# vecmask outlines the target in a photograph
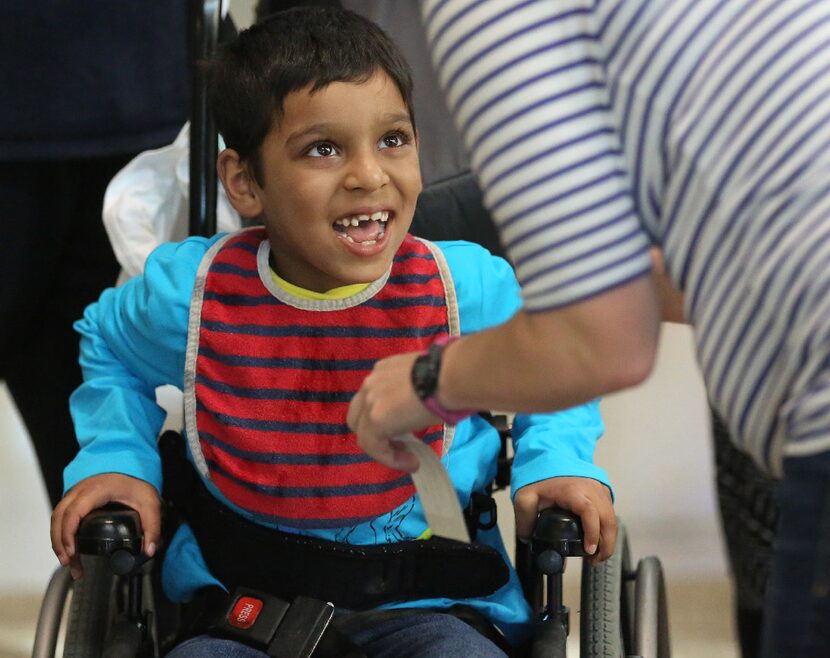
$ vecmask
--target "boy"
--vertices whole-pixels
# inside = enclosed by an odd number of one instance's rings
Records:
[[[243,217],[260,218],[265,226],[207,240],[195,238],[160,247],[148,260],[144,275],[105,293],[78,324],[86,382],[71,398],[81,450],[66,472],[67,494],[53,515],[52,544],[61,562],[80,575],[73,539],[80,519],[91,510],[113,500],[137,509],[143,521],[145,554],[153,555],[159,534],[160,462],[155,440],[163,418],[153,399],[156,386],[172,382],[184,390],[188,456],[228,522],[204,523],[189,514],[166,551],[163,576],[171,600],[186,601],[205,588],[248,584],[287,599],[294,544],[306,544],[309,589],[345,609],[373,608],[383,604],[433,610],[406,617],[392,616],[344,632],[369,656],[504,656],[502,649],[444,610],[461,603],[492,622],[515,644],[524,637],[530,616],[500,540],[497,528],[477,532],[485,561],[496,555],[505,577],[484,593],[478,590],[491,574],[483,567],[458,583],[414,582],[379,596],[350,560],[355,548],[382,566],[398,546],[420,555],[430,533],[409,478],[366,457],[345,425],[347,404],[376,359],[500,323],[518,308],[517,285],[508,264],[467,243],[426,244],[407,235],[421,185],[408,67],[377,26],[354,14],[329,8],[287,11],[245,32],[209,65],[211,106],[227,147],[218,158],[218,172],[232,204]],[[554,415],[517,416],[513,478],[519,531],[526,536],[539,508],[556,503],[579,513],[599,560],[613,551],[615,524],[606,475],[589,461],[602,427],[595,403]],[[477,416],[452,425],[438,422],[419,435],[442,457],[464,506],[493,479],[499,443],[497,433]],[[236,532],[235,517],[269,529],[281,558],[269,554],[240,568],[211,547]],[[170,656],[264,655],[252,648],[202,635],[175,648]],[[341,584],[311,583],[311,576],[332,566]]]

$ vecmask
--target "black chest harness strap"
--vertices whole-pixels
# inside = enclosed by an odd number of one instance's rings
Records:
[[[211,495],[185,456],[183,441],[179,435],[170,433],[162,437],[160,447],[164,469],[164,493],[192,529],[211,572],[230,589],[241,586],[253,587],[287,600],[303,596],[333,603],[336,607],[352,610],[367,610],[385,603],[436,598],[462,599],[488,596],[509,581],[508,568],[499,552],[484,544],[465,544],[436,537],[375,546],[358,546],[281,532],[248,521],[222,504]]]

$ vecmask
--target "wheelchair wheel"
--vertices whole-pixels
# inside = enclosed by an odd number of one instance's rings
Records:
[[[597,567],[592,566],[587,560],[583,563],[581,590],[580,646],[582,658],[626,658],[626,639],[630,632],[630,607],[628,589],[624,583],[625,576],[630,570],[630,556],[625,527],[618,523],[617,548],[611,558]]]
[[[103,558],[82,556],[84,574],[82,578],[74,583],[66,629],[63,658],[93,658],[101,655],[105,636],[111,620],[111,605],[113,601],[113,590],[116,578],[110,569],[107,560]]]
[[[72,586],[72,582],[69,570],[60,566],[53,574],[49,582],[41,607],[37,623],[32,654],[32,658],[54,658],[59,636],[65,605]]]
[[[634,653],[643,658],[669,658],[670,654],[667,602],[662,568],[658,559],[654,556],[643,558],[638,564],[635,582],[635,615],[634,638]]]

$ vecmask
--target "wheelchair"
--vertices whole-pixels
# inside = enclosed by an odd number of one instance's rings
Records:
[[[114,505],[90,513],[78,530],[78,546],[86,574],[74,584],[66,568],[58,568],[51,579],[41,607],[32,658],[54,658],[61,630],[64,635],[63,658],[161,658],[178,643],[187,627],[188,609],[169,602],[161,591],[160,570],[164,545],[156,558],[148,560],[141,554],[141,530],[137,512]],[[645,557],[633,565],[625,526],[619,522],[616,551],[612,557],[597,568],[583,561],[579,610],[580,655],[584,658],[670,658],[667,604],[663,574],[658,557]],[[585,557],[580,520],[566,510],[548,509],[539,514],[530,542],[516,542],[515,564],[524,592],[534,614],[531,642],[509,652],[515,658],[565,658],[571,611],[564,601],[563,578],[567,557]],[[315,647],[329,620],[319,616],[332,604],[304,601],[300,605],[311,606],[298,640],[289,632],[286,646],[268,655],[289,657],[348,656],[320,645],[321,653],[316,653]],[[504,445],[492,492],[507,487],[511,459],[506,455],[510,431],[501,416],[494,418]],[[177,513],[165,503],[164,537],[170,537]],[[468,622],[490,638],[497,629],[480,627],[483,618]],[[488,509],[487,527],[496,522],[492,504]],[[180,436],[170,432],[166,439],[182,441]],[[233,594],[228,611],[240,598]],[[276,606],[289,606],[277,599]],[[63,613],[69,599],[68,615]]]

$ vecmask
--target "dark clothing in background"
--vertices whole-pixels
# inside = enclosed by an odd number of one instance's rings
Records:
[[[5,95],[0,107],[0,161],[82,158],[134,153],[172,141],[190,112],[187,31],[187,3],[183,0],[88,0],[6,0],[0,4],[0,82]]]
[[[102,198],[110,178],[137,153],[172,142],[190,112],[186,1],[181,0],[89,0],[80,3],[67,0],[7,0],[0,4],[0,87],[5,90],[0,115],[0,377],[5,380],[32,438],[52,505],[63,496],[62,470],[77,450],[67,399],[82,380],[78,363],[78,338],[71,326],[104,288],[114,283],[119,270],[101,221]]]
[[[758,658],[761,654],[764,600],[772,568],[774,553],[773,548],[779,517],[776,495],[777,481],[762,473],[750,456],[736,449],[723,422],[713,410],[711,417],[715,459],[717,492],[730,570],[733,579],[737,632],[742,658]]]

